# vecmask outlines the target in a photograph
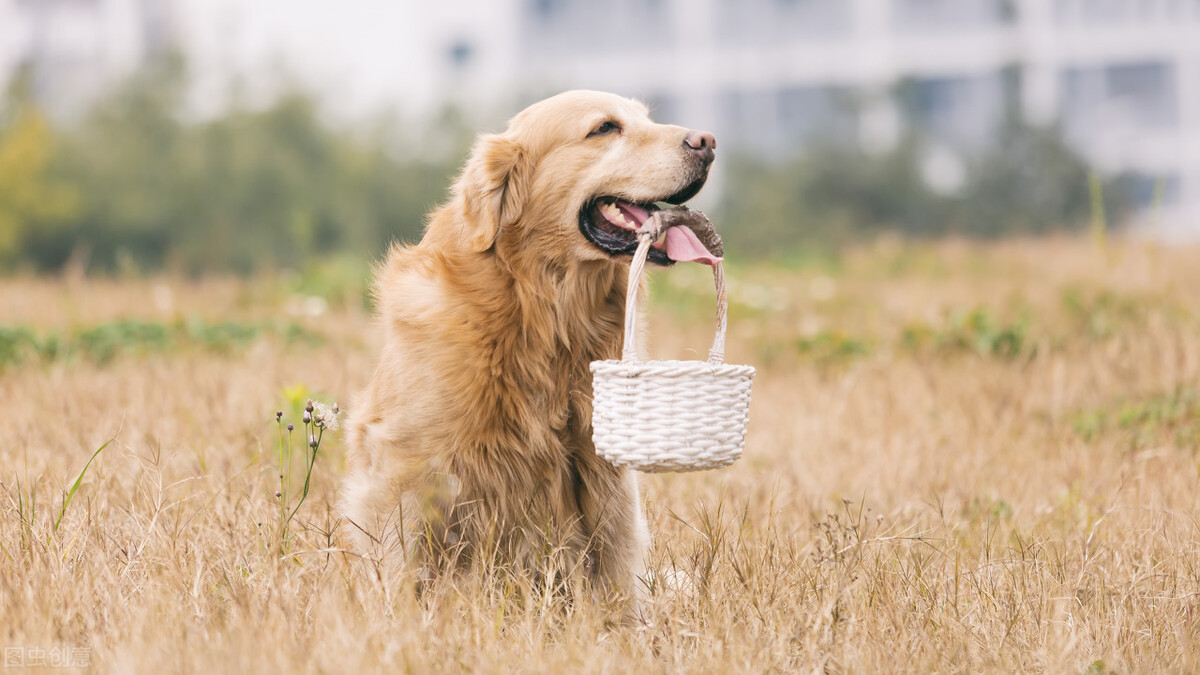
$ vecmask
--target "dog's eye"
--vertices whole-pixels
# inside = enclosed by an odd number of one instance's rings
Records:
[[[621,127],[616,122],[610,121],[605,121],[589,133],[587,137],[590,138],[595,136],[606,135],[612,133],[621,132]]]

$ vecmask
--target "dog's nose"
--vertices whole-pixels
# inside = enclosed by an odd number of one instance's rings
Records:
[[[699,158],[706,163],[712,162],[715,156],[715,152],[716,142],[715,138],[711,133],[692,130],[684,137],[684,144],[687,149]]]

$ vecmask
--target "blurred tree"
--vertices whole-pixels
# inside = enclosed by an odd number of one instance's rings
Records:
[[[66,132],[51,166],[53,178],[78,189],[77,209],[60,229],[43,231],[20,244],[39,268],[53,270],[64,264],[73,250],[89,250],[94,269],[155,269],[165,266],[191,273],[225,270],[247,273],[266,267],[301,266],[315,256],[350,251],[364,259],[381,253],[390,238],[419,239],[426,210],[443,197],[451,165],[437,158],[399,156],[392,151],[398,144],[390,126],[379,124],[361,137],[333,130],[322,121],[316,100],[303,92],[287,93],[263,109],[236,108],[210,121],[184,123],[182,105],[188,77],[183,61],[170,56],[139,73],[93,109],[79,126]]]
[[[380,255],[390,239],[417,240],[423,231],[424,214],[442,198],[471,138],[461,115],[450,108],[432,125],[409,132],[392,116],[348,134],[325,124],[316,98],[296,90],[261,108],[238,106],[211,120],[187,121],[183,110],[188,74],[184,60],[168,54],[125,82],[74,127],[55,131],[15,89],[0,108],[0,269],[17,263],[45,270],[59,270],[75,251],[88,251],[92,269],[152,270],[165,267],[191,273],[301,267],[316,258],[349,254],[359,261]],[[822,142],[783,162],[742,157],[722,160],[727,182],[718,214],[729,249],[747,255],[830,249],[885,230],[918,237],[951,234],[986,237],[1042,233],[1087,222],[1090,211],[1087,166],[1052,129],[1035,129],[1010,121],[1001,130],[1000,141],[986,150],[961,157],[961,179],[933,190],[927,183],[931,141],[912,132],[883,154],[864,153],[846,138]],[[1109,222],[1120,222],[1121,190],[1103,189]]]
[[[63,264],[74,249],[90,250],[93,262],[111,269],[119,257],[138,266],[152,266],[162,261],[178,228],[186,227],[176,195],[183,178],[179,169],[179,159],[185,131],[175,115],[184,95],[185,71],[181,58],[170,57],[157,61],[134,76],[93,109],[78,127],[66,132],[54,168],[56,175],[78,187],[81,205],[78,215],[64,231],[38,236],[31,244],[31,251],[41,267],[53,269]]]
[[[1002,128],[993,149],[973,164],[971,180],[957,204],[954,220],[954,230],[968,235],[992,237],[1011,234],[1044,234],[1052,231],[1081,227],[1090,216],[1088,183],[1089,165],[1066,144],[1060,133],[1053,129],[1032,127],[1018,121],[1011,121]],[[1121,186],[1122,177],[1114,177],[1109,180],[1111,207],[1118,215],[1128,211],[1128,204]]]
[[[1009,121],[1001,130],[997,142],[974,156],[964,155],[964,182],[958,189],[949,192],[933,189],[922,176],[921,166],[931,142],[916,133],[907,134],[890,150],[877,156],[846,145],[817,145],[784,164],[770,164],[746,158],[734,158],[718,220],[726,226],[728,247],[751,254],[792,251],[797,248],[831,250],[854,240],[888,230],[915,237],[958,235],[989,238],[1077,229],[1088,222],[1091,207],[1088,190],[1089,165],[1065,143],[1058,132]],[[1104,193],[1111,222],[1120,222],[1129,209],[1124,176],[1107,178]]]
[[[28,241],[35,233],[59,227],[77,214],[76,194],[72,187],[50,176],[48,170],[54,151],[54,135],[47,121],[32,104],[18,100],[0,115],[0,268],[10,268],[15,264],[19,264]]]

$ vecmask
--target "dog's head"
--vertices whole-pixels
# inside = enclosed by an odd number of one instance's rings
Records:
[[[630,254],[637,248],[636,229],[661,203],[680,204],[694,196],[705,183],[714,156],[715,140],[711,134],[653,122],[643,104],[608,93],[573,90],[536,103],[515,116],[504,133],[480,136],[454,188],[462,212],[460,237],[469,248],[478,252],[532,247],[543,255],[588,260],[613,259]],[[663,265],[671,262],[663,251],[652,248],[649,260]]]

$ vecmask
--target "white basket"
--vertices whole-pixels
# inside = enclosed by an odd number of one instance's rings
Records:
[[[638,361],[635,346],[638,289],[652,238],[642,237],[630,268],[626,304],[624,349],[621,360],[594,361],[589,365],[593,374],[593,440],[598,454],[611,463],[644,472],[680,472],[717,468],[733,463],[742,453],[748,420],[752,379],[756,371],[752,366],[723,364],[727,313],[727,302],[723,268],[719,262],[713,267],[717,298],[717,316],[714,342],[707,361]]]

